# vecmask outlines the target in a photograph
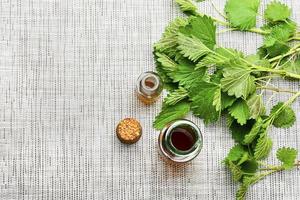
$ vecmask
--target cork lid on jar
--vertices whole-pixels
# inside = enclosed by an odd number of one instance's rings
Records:
[[[128,144],[133,144],[137,142],[140,138],[142,134],[142,128],[140,124],[136,119],[130,118],[126,118],[122,120],[121,120],[117,126],[116,131],[118,139],[123,143]]]

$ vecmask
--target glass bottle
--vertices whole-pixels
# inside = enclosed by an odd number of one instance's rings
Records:
[[[159,136],[158,143],[159,149],[162,156],[176,163],[184,163],[190,161],[196,157],[200,152],[202,148],[203,144],[203,137],[201,132],[199,128],[192,122],[188,120],[178,120],[165,127],[161,132]]]
[[[162,81],[160,77],[157,73],[148,71],[149,72],[142,73],[139,77],[137,81],[136,90],[138,98],[145,104],[149,105],[150,104],[154,103],[160,96],[162,92],[163,88],[163,86]]]

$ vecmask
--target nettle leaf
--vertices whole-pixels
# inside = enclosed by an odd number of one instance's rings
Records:
[[[205,81],[207,78],[207,69],[205,68],[198,69],[196,70],[193,66],[186,64],[183,63],[178,65],[177,70],[171,73],[171,77],[172,77],[174,82],[179,82],[179,85],[183,86],[186,88],[192,87],[194,84],[204,79]]]
[[[273,123],[274,126],[280,128],[288,128],[292,126],[295,122],[296,120],[296,116],[294,110],[289,106],[285,106],[283,109],[284,103],[283,102],[279,102],[278,104],[274,106],[271,110],[271,114],[273,114],[275,115]]]
[[[220,92],[220,86],[216,84],[208,82],[202,81],[190,88],[189,92],[190,100],[192,101],[191,105],[191,109],[195,115],[203,119],[206,124],[214,122],[218,120],[220,116],[220,111],[217,111],[214,101],[219,94],[216,93]]]
[[[249,185],[243,184],[242,183],[237,191],[236,196],[236,200],[245,200],[245,197],[249,187]]]
[[[227,93],[221,92],[221,109],[223,110],[231,106],[236,100],[237,99],[233,96],[229,96]]]
[[[250,110],[250,118],[255,119],[256,119],[260,116],[265,114],[266,110],[262,99],[262,95],[253,94],[253,95],[248,98],[247,100],[247,104]]]
[[[271,29],[271,33],[264,38],[264,42],[262,48],[264,48],[269,56],[270,57],[274,57],[281,54],[286,53],[290,48],[288,44],[288,41],[291,35],[290,30],[288,29],[284,26],[275,26]]]
[[[283,147],[279,149],[278,148],[276,155],[278,160],[280,160],[283,164],[282,166],[286,169],[292,169],[294,166],[298,152],[296,149],[287,147]]]
[[[178,44],[179,44],[177,48],[178,48],[183,56],[188,58],[192,61],[196,61],[198,60],[209,53],[211,53],[211,51],[201,40],[194,36],[193,35],[190,37],[180,33],[178,35]]]
[[[237,59],[235,58],[239,58],[243,57],[243,54],[240,52],[236,50],[228,48],[220,48],[220,47],[215,49],[215,53],[211,53],[206,56],[202,59],[200,61],[197,65],[197,67],[217,66],[222,66],[222,65],[230,63],[230,61]]]
[[[291,61],[285,62],[281,68],[282,69],[283,69],[291,73],[297,74],[300,75],[300,58],[298,58],[294,61]]]
[[[243,172],[248,173],[254,173],[256,172],[258,168],[258,164],[255,159],[251,159],[247,160],[240,165]]]
[[[180,31],[183,34],[187,36],[193,36],[197,38],[207,47],[212,50],[213,50],[216,44],[216,27],[213,20],[209,17],[205,15],[204,16],[190,17],[189,23],[190,24],[186,26],[181,28]]]
[[[241,125],[229,115],[228,114],[230,122],[228,125],[231,131],[232,137],[237,143],[243,144],[243,141],[245,137],[245,135],[249,134],[249,131],[250,133],[252,127],[255,122],[255,120],[248,120],[246,124],[245,125]]]
[[[228,108],[228,110],[231,116],[235,118],[239,124],[244,125],[250,117],[250,111],[249,107],[246,102],[246,101],[242,99],[238,99],[238,100],[234,102],[232,106]]]
[[[227,166],[230,170],[234,181],[238,181],[242,178],[243,174],[243,170],[242,172],[241,167],[235,164],[231,161],[229,161],[231,160],[227,161]]]
[[[157,59],[156,59],[161,65],[168,75],[172,72],[176,70],[178,66],[178,64],[173,60],[165,54],[163,53],[156,52],[155,54],[157,57]]]
[[[225,12],[227,15],[230,22],[233,27],[236,27],[242,30],[246,30],[255,27],[256,23],[256,18],[260,1],[261,0],[242,0],[244,1],[238,0],[227,0],[225,7]]]
[[[261,58],[260,57],[258,54],[253,54],[255,55],[249,55],[245,57],[246,60],[251,63],[257,66],[262,66],[267,68],[271,68],[271,64],[267,59]]]
[[[157,115],[153,124],[155,126],[153,127],[159,130],[163,129],[166,125],[175,120],[178,119],[185,117],[189,112],[190,110],[190,103],[186,102],[180,102],[180,103],[170,106],[164,106],[158,116]]]
[[[238,165],[240,166],[241,165],[246,162],[249,158],[249,153],[248,152],[244,152],[244,153],[237,164]],[[242,170],[244,171],[243,168]]]
[[[284,44],[287,42],[290,36],[290,31],[281,26],[275,26],[271,29],[271,33],[265,37],[264,41],[264,45],[267,47],[269,47],[275,44],[275,42],[278,42]]]
[[[209,79],[207,80],[209,80],[213,83],[218,84],[220,84],[220,81],[223,77],[223,73],[221,69],[216,69],[213,74],[209,75]],[[196,67],[197,69],[197,66]]]
[[[270,21],[273,22],[279,21],[283,21],[287,19],[291,16],[291,11],[288,7],[288,6],[277,1],[274,1],[269,4],[268,4],[264,14],[265,19]]]
[[[183,100],[187,98],[188,96],[188,91],[182,87],[179,87],[179,88],[168,94],[168,95],[164,100],[164,104],[169,105],[174,105]]]
[[[185,12],[189,12],[193,14],[195,14],[195,12],[197,9],[197,7],[189,0],[176,0],[176,2],[179,6],[182,11]]]
[[[155,58],[156,70],[157,72],[161,78],[163,82],[164,88],[165,89],[171,91],[178,88],[178,84],[173,82],[173,81],[169,76],[169,71],[166,71],[164,66],[162,66],[160,62],[157,61],[157,57],[155,54]],[[154,54],[156,53],[155,51]]]
[[[250,68],[244,67],[238,64],[234,63],[231,64],[233,65],[225,67],[223,71],[224,71],[223,75],[224,77],[221,81],[222,89],[223,91],[228,93],[229,95],[230,96],[235,95],[237,98],[242,97],[246,98],[255,91],[256,87],[255,82],[255,77],[251,75],[251,71]]]
[[[213,106],[215,106],[216,110],[217,111],[221,111],[221,88],[219,87],[215,92],[213,102]]]
[[[154,46],[155,51],[158,51],[163,53],[167,55],[172,58],[175,57],[177,51],[176,46],[177,48],[177,38],[178,32],[180,27],[183,27],[187,25],[188,23],[188,19],[184,18],[178,17],[169,24],[166,28],[162,38],[157,42]]]
[[[261,133],[261,134],[256,145],[254,152],[254,158],[258,160],[260,160],[268,156],[272,148],[273,143],[270,137],[267,136],[265,132],[263,133]]]
[[[270,22],[266,24],[262,27],[261,28],[266,31],[271,33],[268,35],[272,34],[276,35],[279,29],[284,30],[285,30],[289,32],[289,37],[294,36],[295,32],[296,34],[297,27],[297,23],[289,19],[287,20],[278,22],[274,23],[275,22]]]
[[[247,192],[250,186],[254,184],[266,176],[262,173],[261,174],[257,174],[252,176],[243,176],[242,184],[241,185],[236,194],[236,199],[239,200],[244,200]]]
[[[249,144],[252,143],[259,134],[261,131],[263,123],[263,120],[259,117],[256,121],[255,123],[248,134],[246,134],[243,141],[245,144]]]
[[[245,151],[243,146],[239,144],[236,144],[235,146],[231,148],[229,153],[228,154],[226,158],[226,160],[232,161],[236,161],[240,160],[246,151]]]

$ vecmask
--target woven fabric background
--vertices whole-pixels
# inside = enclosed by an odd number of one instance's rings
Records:
[[[161,109],[161,101],[151,106],[143,106],[134,95],[135,82],[139,74],[147,70],[154,70],[152,51],[153,43],[159,39],[166,25],[177,16],[182,15],[173,0],[0,0],[0,169],[0,200],[28,199],[32,200],[51,199],[160,199],[164,200],[175,199],[179,200],[188,199],[234,199],[237,186],[232,181],[228,172],[221,163],[233,143],[224,119],[215,124],[205,127],[200,119],[189,116],[204,132],[204,147],[199,157],[191,163],[183,167],[170,166],[160,159],[157,149],[157,139],[159,132],[152,128],[153,119]],[[248,199],[300,199],[300,169],[271,176],[252,187],[247,195]],[[116,125],[123,117],[134,117],[140,120],[144,130],[142,138],[137,144],[130,146],[122,145],[114,134]],[[233,47],[248,53],[254,53],[262,41],[262,37],[252,33],[231,32],[219,35],[219,43],[228,47]],[[272,128],[270,135],[274,140],[274,150],[285,145],[300,149],[300,103],[298,99],[293,105],[298,117],[297,123],[291,129],[280,129]],[[300,24],[300,2],[296,0],[287,0],[286,3],[293,8],[293,18]],[[199,3],[199,10],[212,15],[218,16],[209,2]],[[299,83],[273,81],[273,84],[299,91]],[[286,100],[288,95],[275,95],[269,106],[273,105],[279,100]],[[215,4],[222,10],[225,0],[214,0]],[[277,163],[273,152],[268,161],[273,164]],[[262,1],[261,11],[265,6],[267,1]]]

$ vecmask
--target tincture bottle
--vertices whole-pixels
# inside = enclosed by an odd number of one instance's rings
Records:
[[[154,103],[160,96],[162,92],[163,88],[163,86],[162,81],[160,77],[157,73],[148,71],[150,72],[148,72],[142,73],[139,77],[137,81],[136,90],[138,98],[145,104],[148,105]]]
[[[200,152],[202,148],[203,142],[203,137],[201,132],[199,128],[192,122],[188,120],[177,120],[164,128],[161,132],[159,136],[158,142],[159,150],[162,156],[171,161],[177,163],[184,163],[193,160]]]

